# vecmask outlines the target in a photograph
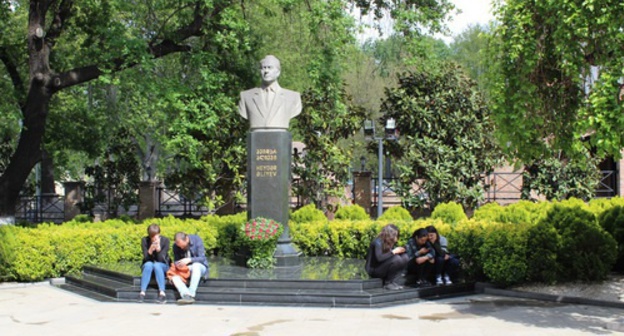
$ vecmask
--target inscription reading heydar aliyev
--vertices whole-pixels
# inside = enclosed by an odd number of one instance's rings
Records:
[[[239,112],[242,117],[249,120],[251,130],[260,129],[288,129],[290,119],[300,114],[302,109],[300,94],[297,92],[285,89],[280,87],[277,80],[281,72],[280,62],[275,56],[269,55],[260,61],[260,69],[262,80],[262,86],[241,92],[239,106]]]

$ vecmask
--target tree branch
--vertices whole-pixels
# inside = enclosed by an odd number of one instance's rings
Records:
[[[95,79],[102,75],[104,72],[96,64],[74,69],[53,76],[51,83],[52,87],[50,89],[54,92]],[[165,40],[158,44],[149,48],[148,52],[155,58],[159,58],[175,52],[186,52],[191,50],[191,46],[178,45],[169,40]],[[124,56],[111,61],[112,65],[108,70],[111,72],[117,72],[138,65],[138,62],[126,62]]]
[[[20,75],[16,64],[14,63],[5,47],[0,47],[0,60],[4,64],[11,79],[14,87],[16,91],[21,95],[19,96],[24,96],[26,92],[25,90],[24,83]]]
[[[53,20],[51,25],[46,35],[46,42],[48,43],[50,50],[55,44],[57,39],[61,34],[66,27],[66,23],[73,14],[73,10],[74,0],[62,0],[55,12]],[[55,1],[50,1],[51,6]]]
[[[176,44],[194,36],[202,36],[201,29],[208,14],[208,9],[202,8],[200,0],[195,4],[195,15],[193,21],[186,26],[180,28],[173,34],[171,39],[165,39],[155,45],[150,43],[148,47],[148,53],[155,58],[159,58],[175,52],[187,52],[191,50],[191,46]],[[50,82],[50,91],[56,92],[65,88],[80,84],[99,77],[104,73],[97,64],[73,69],[53,76]],[[124,56],[109,61],[112,65],[107,70],[111,72],[117,72],[138,65],[138,62],[127,62]],[[69,2],[73,3],[73,0],[63,0],[63,2]]]

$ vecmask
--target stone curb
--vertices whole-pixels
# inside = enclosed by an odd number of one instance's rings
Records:
[[[493,285],[485,283],[477,283],[475,286],[475,291],[479,293],[510,297],[543,301],[561,303],[586,305],[610,308],[624,309],[624,302],[607,301],[584,298],[559,295],[511,290],[497,288]],[[620,318],[606,324],[605,328],[613,331],[624,332],[624,318]]]

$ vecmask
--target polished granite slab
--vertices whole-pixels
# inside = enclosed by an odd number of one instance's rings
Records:
[[[354,281],[369,280],[370,278],[364,269],[365,260],[357,259],[345,259],[330,257],[301,257],[301,265],[293,267],[276,267],[272,269],[251,269],[237,265],[235,262],[229,259],[220,257],[209,257],[210,274],[209,278],[214,279],[249,280],[273,280],[346,281]],[[107,264],[93,265],[99,268],[134,277],[139,277],[141,274],[140,263],[123,262],[116,264]]]

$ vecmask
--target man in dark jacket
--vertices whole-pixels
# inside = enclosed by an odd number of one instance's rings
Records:
[[[209,267],[205,252],[205,248],[202,239],[196,235],[189,235],[183,232],[178,232],[175,236],[175,244],[173,248],[174,254],[174,262],[176,267],[180,267],[187,266],[191,272],[188,288],[180,276],[173,276],[172,281],[182,298],[177,302],[180,304],[192,304],[194,300],[199,282],[202,277],[207,278]]]

